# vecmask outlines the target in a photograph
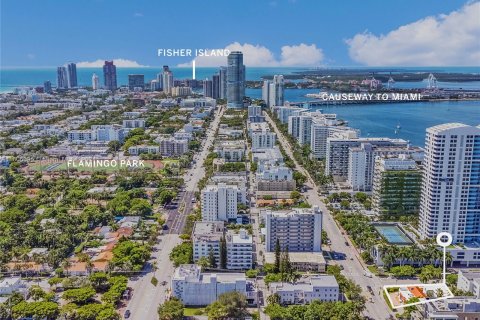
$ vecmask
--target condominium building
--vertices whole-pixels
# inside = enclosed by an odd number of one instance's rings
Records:
[[[123,128],[121,126],[117,125],[92,125],[91,130],[95,132],[96,139],[94,140],[99,141],[118,141],[123,142],[123,141],[125,137],[125,132]]]
[[[114,61],[105,61],[105,63],[103,67],[104,81],[104,86],[106,90],[116,90],[117,88],[117,80],[116,67],[113,62]]]
[[[237,218],[238,191],[238,186],[234,185],[228,185],[224,183],[219,183],[216,185],[209,185],[204,188],[201,193],[202,217],[202,221],[219,221],[217,220],[226,221],[233,220]]]
[[[222,141],[218,141],[214,151],[218,154],[218,156],[228,162],[239,162],[244,160],[245,152],[245,146],[244,141],[240,140],[226,140]]]
[[[339,300],[340,296],[339,286],[334,276],[330,275],[317,275],[294,283],[278,282],[273,282],[269,284],[269,290],[271,294],[277,294],[280,299],[280,303],[285,304],[307,304],[316,301],[330,302]]]
[[[409,157],[416,161],[422,162],[424,153],[422,149],[417,147],[412,147],[407,144],[399,144],[387,146],[380,146],[370,143],[361,143],[361,145],[357,147],[350,147],[349,151],[347,183],[348,183],[354,191],[371,191],[373,184],[373,177],[375,161],[376,157],[395,157],[400,155],[404,155]]]
[[[265,102],[268,107],[270,108],[274,106],[283,106],[284,102],[284,79],[283,75],[274,75],[273,80],[266,80],[263,82],[262,93],[262,98]]]
[[[359,134],[358,130],[348,127],[342,126],[338,126],[336,120],[319,119],[318,121],[313,121],[311,128],[311,135],[310,148],[312,153],[312,157],[316,159],[325,159],[327,152],[327,138],[334,138],[353,139],[358,138]]]
[[[229,231],[226,235],[227,255],[227,263],[226,267],[230,270],[247,270],[252,268],[253,262],[253,240],[252,236],[248,234],[247,230],[241,228],[237,234],[233,231]]]
[[[467,292],[471,292],[475,298],[480,299],[480,272],[471,271],[473,272],[471,272],[463,270],[459,270],[458,275],[457,284],[457,288],[463,291]]]
[[[480,242],[480,126],[475,127],[459,123],[448,123],[427,128],[426,133],[424,169],[420,209],[420,230],[422,238],[435,238],[439,232],[448,232],[452,235],[454,243]]]
[[[167,93],[167,94],[171,93],[171,89],[174,87],[174,83],[173,74],[170,70],[168,66],[163,66],[163,71],[161,75],[162,83],[162,88],[163,92]]]
[[[249,106],[248,107],[248,117],[262,116],[262,110],[261,106],[257,105],[251,105]]]
[[[78,86],[77,79],[77,75],[76,64],[74,63],[68,63],[66,69],[67,67],[68,81],[68,87],[71,88],[75,88]]]
[[[373,146],[407,146],[407,141],[401,139],[379,138],[356,138],[352,139],[348,138],[327,138],[326,162],[325,165],[325,174],[333,176],[336,181],[346,181],[348,177],[350,148],[359,147],[364,143],[367,143]]]
[[[208,257],[212,251],[216,261],[217,268],[220,268],[221,240],[224,236],[226,245],[226,268],[230,270],[247,270],[252,267],[253,245],[253,240],[251,235],[244,229],[240,229],[238,233],[232,230],[225,233],[224,222],[218,221],[196,221],[192,232],[193,252],[193,259],[196,263],[202,257]]]
[[[266,231],[266,235],[265,239],[267,252],[274,252],[277,238],[283,251],[288,245],[289,252],[321,252],[322,211],[316,206],[312,208],[294,208],[289,210],[275,211],[268,210],[264,212]]]
[[[193,261],[196,262],[202,257],[209,257],[211,251],[215,257],[216,263],[218,267],[220,263],[220,243],[221,239],[224,235],[224,221],[196,221],[192,232],[193,254]]]
[[[137,146],[132,146],[128,148],[128,153],[131,155],[149,154],[159,154],[160,152],[160,147],[155,145],[135,145]]]
[[[129,90],[133,91],[134,90],[143,90],[145,85],[145,81],[144,76],[143,74],[129,74],[128,77],[128,84]]]
[[[62,66],[61,67],[57,67],[57,89],[64,89],[68,88],[68,80],[67,71],[66,67]]]
[[[304,112],[308,111],[308,109],[299,107],[291,106],[275,106],[271,108],[276,115],[279,120],[282,124],[287,124],[290,116],[292,116]]]
[[[138,118],[136,119],[127,119],[123,120],[123,127],[126,128],[145,128],[145,119]]]
[[[188,152],[188,140],[181,140],[171,137],[169,138],[162,138],[158,140],[160,145],[160,154],[163,156],[168,156],[166,157],[175,156],[180,156]]]
[[[428,320],[464,320],[479,319],[480,311],[480,299],[469,297],[456,297],[454,298],[444,299],[436,301],[427,301],[426,303],[418,305],[419,313],[417,319]]]
[[[272,133],[266,122],[259,122],[255,123],[249,123],[249,134],[252,140],[251,146],[252,150],[267,148],[274,148],[276,141],[276,135],[273,131]]]
[[[68,138],[69,142],[79,143],[83,143],[91,141],[118,141],[122,142],[125,137],[124,129],[117,125],[93,125],[90,130],[72,130],[67,133]]]
[[[243,53],[238,51],[233,51],[228,55],[227,62],[228,63],[226,76],[227,80],[227,108],[243,108],[243,99],[245,95],[245,66],[243,63]]]
[[[183,97],[190,96],[192,93],[192,89],[191,87],[171,86],[168,92],[171,94],[172,97]],[[163,90],[165,92],[167,92],[164,88]]]
[[[203,273],[200,266],[196,265],[180,265],[175,271],[171,281],[171,290],[172,296],[181,300],[184,305],[203,306],[208,305],[217,300],[221,294],[234,291],[238,292],[246,296],[249,303],[255,301],[255,293],[252,284],[246,278],[244,273]]]
[[[94,73],[93,72],[92,79],[92,89],[94,90],[96,90],[100,89],[99,81],[99,77]]]
[[[225,183],[227,185],[236,185],[238,189],[237,192],[237,203],[247,204],[247,179],[246,175],[240,175],[239,173],[221,172],[217,172],[210,178],[209,182],[213,184]]]
[[[379,214],[384,215],[397,215],[414,214],[418,213],[420,202],[420,198],[422,178],[422,174],[416,162],[404,155],[393,158],[383,158],[377,157],[375,163],[373,187],[373,210]]]

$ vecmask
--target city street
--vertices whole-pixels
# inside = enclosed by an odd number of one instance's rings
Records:
[[[167,290],[170,286],[170,281],[174,271],[174,267],[169,258],[170,253],[174,247],[183,241],[178,237],[183,231],[186,219],[192,210],[194,204],[192,201],[198,181],[204,176],[205,172],[203,165],[205,159],[209,152],[209,148],[213,145],[214,135],[219,125],[222,116],[225,109],[222,106],[216,113],[207,133],[201,152],[194,156],[196,163],[184,174],[185,184],[185,192],[179,204],[179,208],[184,204],[183,210],[178,210],[174,217],[167,220],[172,222],[169,225],[169,234],[158,237],[158,241],[154,247],[151,262],[156,261],[157,269],[154,273],[151,266],[146,267],[145,272],[136,279],[130,279],[129,283],[129,287],[133,288],[133,295],[125,310],[130,310],[132,320],[158,320],[157,307],[165,301]],[[151,280],[154,275],[158,280],[157,286],[151,285]],[[164,280],[167,285],[161,285]]]
[[[347,235],[343,235],[321,198],[318,194],[317,187],[306,170],[298,164],[293,156],[291,147],[287,140],[278,129],[270,117],[265,113],[267,121],[271,124],[275,131],[281,144],[288,155],[294,162],[297,170],[308,177],[307,181],[305,184],[307,190],[303,193],[307,200],[310,204],[319,206],[323,213],[323,229],[327,232],[328,236],[331,241],[331,250],[335,252],[339,252],[346,255],[345,260],[336,260],[337,264],[342,265],[344,269],[342,273],[349,278],[362,287],[365,296],[372,299],[372,303],[367,298],[366,308],[364,314],[375,319],[383,319],[388,318],[392,314],[383,298],[381,292],[382,288],[386,281],[375,276],[371,278],[365,276],[366,269],[362,263],[357,251],[348,239]],[[371,286],[376,295],[372,297],[368,292],[367,286]],[[344,243],[349,242],[348,246]],[[392,283],[396,283],[394,279]]]

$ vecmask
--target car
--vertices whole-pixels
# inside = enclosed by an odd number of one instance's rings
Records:
[[[365,271],[364,274],[364,276],[368,278],[372,278],[373,277],[372,273],[371,273],[367,271]]]
[[[345,242],[345,245],[348,246],[349,246],[349,244],[346,240]]]
[[[130,317],[131,313],[131,311],[130,310],[126,310],[124,314],[124,318],[127,319]]]
[[[165,286],[167,283],[167,281],[162,281],[161,285],[162,283],[162,286]]]

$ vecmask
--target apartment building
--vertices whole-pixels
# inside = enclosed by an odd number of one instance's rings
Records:
[[[283,250],[288,246],[289,252],[321,252],[322,213],[318,206],[311,208],[295,208],[287,210],[275,211],[267,210],[264,212],[266,231],[265,243],[267,252],[274,252],[277,239],[278,239]]]
[[[313,301],[331,302],[338,301],[340,297],[339,285],[334,276],[330,275],[317,275],[294,283],[276,282],[269,283],[269,288],[270,294],[276,294],[279,296],[281,304],[307,304]]]
[[[201,194],[202,216],[202,221],[217,221],[219,220],[224,221],[235,220],[237,217],[237,209],[239,188],[235,185],[228,185],[224,183],[219,183],[216,185],[208,185],[202,190]]]
[[[197,265],[182,265],[175,269],[171,282],[171,290],[172,296],[181,300],[184,305],[190,306],[203,306],[208,305],[217,300],[221,294],[234,291],[244,294],[247,298],[247,302],[254,303],[256,293],[253,284],[247,280],[244,273],[205,273],[201,271],[201,267]]]
[[[397,215],[414,214],[418,213],[420,202],[420,198],[422,178],[422,173],[415,161],[405,155],[400,155],[399,157],[391,158],[383,158],[377,157],[375,163],[373,186],[373,195],[372,200],[373,210],[377,213],[383,215]]]
[[[407,144],[380,146],[370,143],[362,143],[357,147],[350,147],[349,152],[348,174],[347,181],[348,183],[354,191],[368,191],[372,190],[373,182],[373,177],[375,161],[376,157],[397,157],[395,156],[405,155],[418,162],[422,162],[424,153],[422,149],[417,147],[412,147]]]
[[[188,152],[188,140],[182,140],[171,137],[169,138],[163,138],[156,140],[159,142],[160,146],[160,154],[163,156],[168,156],[166,157],[175,156],[180,156]]]

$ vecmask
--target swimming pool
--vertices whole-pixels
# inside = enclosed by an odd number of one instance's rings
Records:
[[[388,243],[392,244],[401,245],[408,245],[413,244],[413,242],[400,228],[400,227],[394,224],[374,224],[375,229],[386,239]]]

